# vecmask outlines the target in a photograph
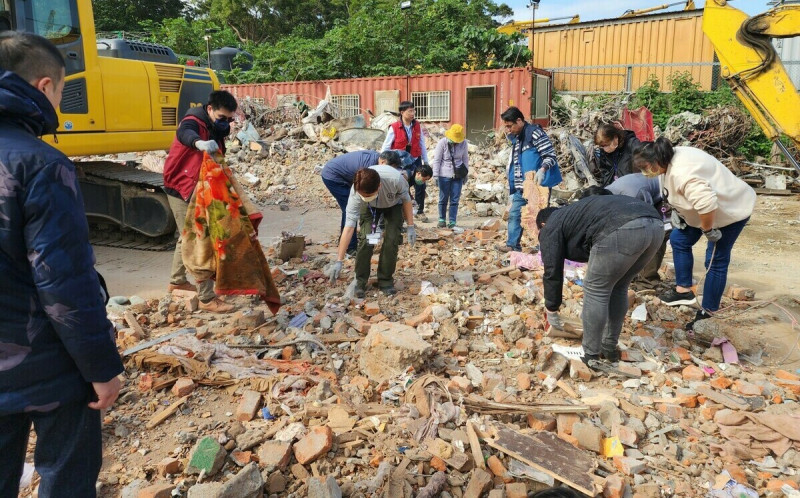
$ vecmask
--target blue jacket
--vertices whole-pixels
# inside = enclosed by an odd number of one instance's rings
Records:
[[[0,71],[0,276],[0,415],[37,411],[49,411],[64,403],[86,400],[89,382],[107,382],[123,370],[113,337],[114,330],[106,315],[97,274],[94,269],[94,256],[88,241],[88,228],[74,165],[67,157],[38,138],[42,134],[54,132],[58,125],[57,115],[44,94],[13,73]]]
[[[362,150],[343,154],[334,158],[326,163],[321,172],[321,177],[326,180],[346,185],[349,187],[353,184],[354,178],[358,170],[373,166],[378,164],[379,153],[371,150]]]
[[[526,123],[519,136],[512,134],[508,134],[512,147],[512,153],[510,157],[507,171],[510,195],[516,192],[514,184],[514,164],[516,155],[519,154],[523,180],[528,172],[536,172],[542,167],[546,168],[542,186],[552,188],[562,182],[562,177],[556,160],[555,151],[549,138],[540,126]]]

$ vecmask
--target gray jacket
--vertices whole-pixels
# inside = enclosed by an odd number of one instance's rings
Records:
[[[381,179],[377,197],[376,199],[368,203],[369,207],[381,209],[389,208],[404,202],[412,202],[409,193],[408,182],[399,170],[387,165],[377,165],[370,168],[379,173]],[[355,191],[354,187],[351,187],[350,193],[346,209],[345,227],[357,227],[361,211],[366,203],[361,198]]]

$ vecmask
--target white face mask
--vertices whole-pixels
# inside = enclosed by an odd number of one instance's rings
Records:
[[[377,191],[376,193],[368,197],[360,194],[358,194],[361,199],[365,202],[370,202],[376,199],[378,195]]]

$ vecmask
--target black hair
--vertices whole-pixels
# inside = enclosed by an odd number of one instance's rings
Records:
[[[612,195],[614,193],[603,187],[595,185],[593,185],[584,189],[579,193],[578,198],[581,199],[591,196],[600,195]]]
[[[224,90],[212,91],[209,96],[208,103],[213,110],[224,109],[234,113],[238,108],[238,104],[235,97],[230,93]]]
[[[380,175],[374,169],[364,168],[365,169],[358,170],[354,178],[354,189],[356,193],[364,195],[368,194],[371,195],[378,191],[380,184]]]
[[[410,108],[414,108],[415,107],[412,101],[401,101],[399,105],[399,112],[401,112],[401,113]]]
[[[552,487],[538,492],[533,495],[532,494],[532,498],[581,498],[585,495],[580,494],[572,489],[565,487]]]
[[[552,207],[546,207],[539,211],[536,218],[536,224],[538,229],[541,230],[544,226],[548,220],[552,213],[553,213],[560,208]]]
[[[633,161],[634,167],[640,171],[649,164],[654,164],[665,170],[669,165],[674,155],[674,149],[672,144],[666,137],[659,137],[653,142],[642,142],[635,150],[633,154]]]
[[[0,32],[0,69],[13,72],[26,81],[32,84],[45,77],[51,78],[56,84],[63,80],[62,72],[65,68],[65,63],[63,57],[55,45],[45,38],[31,33],[12,31]]]
[[[427,164],[422,164],[422,165],[416,168],[415,173],[419,173],[424,177],[428,178],[433,176],[433,171],[431,166]]]
[[[502,121],[507,122],[515,122],[519,119],[522,119],[524,122],[524,116],[520,109],[514,106],[512,106],[505,110],[500,116]]]
[[[618,147],[623,147],[625,140],[625,130],[618,128],[612,124],[606,123],[599,126],[594,136],[594,144],[598,146],[602,144],[610,144],[614,138],[618,138]]]
[[[402,166],[400,156],[396,150],[387,150],[380,153],[379,158],[385,161],[389,165],[396,168],[400,168]]]

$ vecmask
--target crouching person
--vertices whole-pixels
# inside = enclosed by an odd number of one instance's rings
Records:
[[[588,197],[563,208],[546,208],[539,212],[536,222],[540,232],[539,239],[544,271],[544,290],[547,319],[552,327],[559,329],[564,327],[558,312],[562,302],[563,272],[565,259],[588,263],[583,287],[584,295],[582,311],[584,362],[590,366],[602,356],[608,361],[617,362],[619,358],[617,343],[628,307],[627,288],[634,277],[652,258],[661,246],[664,228],[660,214],[650,205],[628,196],[607,195]]]
[[[360,227],[355,262],[356,284],[355,297],[364,298],[370,274],[371,260],[374,248],[381,239],[381,233],[378,229],[380,218],[384,218],[383,243],[380,254],[377,276],[379,289],[387,295],[395,295],[393,276],[396,266],[399,247],[402,240],[401,230],[404,218],[407,224],[408,243],[414,245],[416,238],[412,206],[407,180],[398,170],[388,165],[381,165],[357,171],[347,204],[345,226],[342,232],[339,244],[337,258],[331,273],[331,284],[339,277],[349,242],[358,223]]]

